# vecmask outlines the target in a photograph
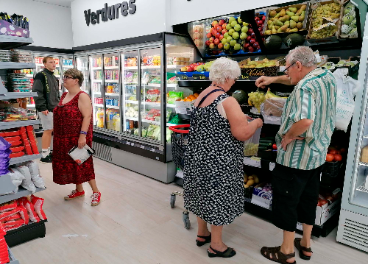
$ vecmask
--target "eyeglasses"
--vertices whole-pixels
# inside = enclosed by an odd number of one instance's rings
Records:
[[[287,74],[288,71],[290,67],[291,67],[296,64],[297,61],[294,62],[283,71],[284,74]]]
[[[65,76],[64,74],[63,79],[77,79],[71,76]]]

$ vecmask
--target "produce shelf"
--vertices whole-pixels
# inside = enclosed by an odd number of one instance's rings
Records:
[[[4,35],[0,35],[0,49],[13,49],[31,44],[33,43],[33,39],[32,38],[28,38],[12,36]]]
[[[0,100],[6,100],[22,98],[35,97],[37,97],[37,93],[35,92],[9,92],[5,94],[0,94]]]
[[[35,63],[28,63],[10,62],[0,62],[0,69],[35,69],[36,67]]]
[[[7,122],[0,122],[0,131],[3,130],[5,130],[15,128],[23,127],[27,126],[40,124],[40,120],[31,120],[27,121],[23,121]]]
[[[40,238],[45,237],[46,233],[46,228],[45,223],[48,220],[44,220],[37,223],[31,223],[14,230],[8,231],[6,235],[5,234],[5,239],[9,247],[13,247],[32,240],[36,238]]]
[[[41,158],[43,156],[40,154],[36,154],[32,155],[27,155],[17,158],[12,158],[10,161],[10,165],[18,164],[21,163],[30,161]]]

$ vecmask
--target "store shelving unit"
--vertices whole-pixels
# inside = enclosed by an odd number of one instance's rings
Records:
[[[14,246],[28,241],[38,237],[45,237],[46,231],[44,221],[37,223],[33,223],[8,232],[5,238],[9,247]],[[16,189],[8,175],[4,175],[0,177],[0,204],[4,203],[23,197],[33,194],[29,191],[20,187],[18,191],[14,193]],[[0,49],[8,49],[15,48],[33,43],[32,39],[4,36],[0,35]],[[28,92],[8,92],[6,88],[3,85],[0,78],[0,100],[6,100],[22,98],[36,97],[38,93]],[[40,124],[39,120],[29,120],[27,121],[3,122],[0,123],[0,131],[15,128]],[[13,69],[36,69],[36,63],[1,62],[0,63],[0,70]],[[22,157],[10,159],[9,165],[21,164],[42,157],[38,154],[36,155],[27,155]],[[19,264],[12,254],[9,249],[9,253],[12,264]],[[36,192],[42,191],[42,189],[37,189]]]
[[[10,262],[7,264],[19,264],[19,261],[15,259],[14,255],[12,253],[8,247],[9,257]]]

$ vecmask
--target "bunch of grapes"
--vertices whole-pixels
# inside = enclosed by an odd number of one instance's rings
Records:
[[[257,108],[258,112],[260,112],[260,108],[261,104],[265,101],[265,94],[261,92],[257,91],[258,92],[252,92],[248,94],[248,104]]]
[[[244,144],[244,156],[256,156],[258,152],[259,144],[257,144],[249,142],[249,143]]]

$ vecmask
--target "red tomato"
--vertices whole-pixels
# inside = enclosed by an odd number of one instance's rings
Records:
[[[334,155],[335,162],[336,161],[342,161],[342,156],[339,154],[338,154]]]
[[[333,155],[337,154],[337,151],[335,149],[331,149],[328,153]]]
[[[343,154],[347,152],[348,151],[344,148],[341,148],[340,151],[341,154]]]
[[[326,162],[332,162],[334,159],[334,155],[330,154],[327,154],[326,157]]]
[[[277,150],[277,145],[275,144],[272,145],[273,150]]]

